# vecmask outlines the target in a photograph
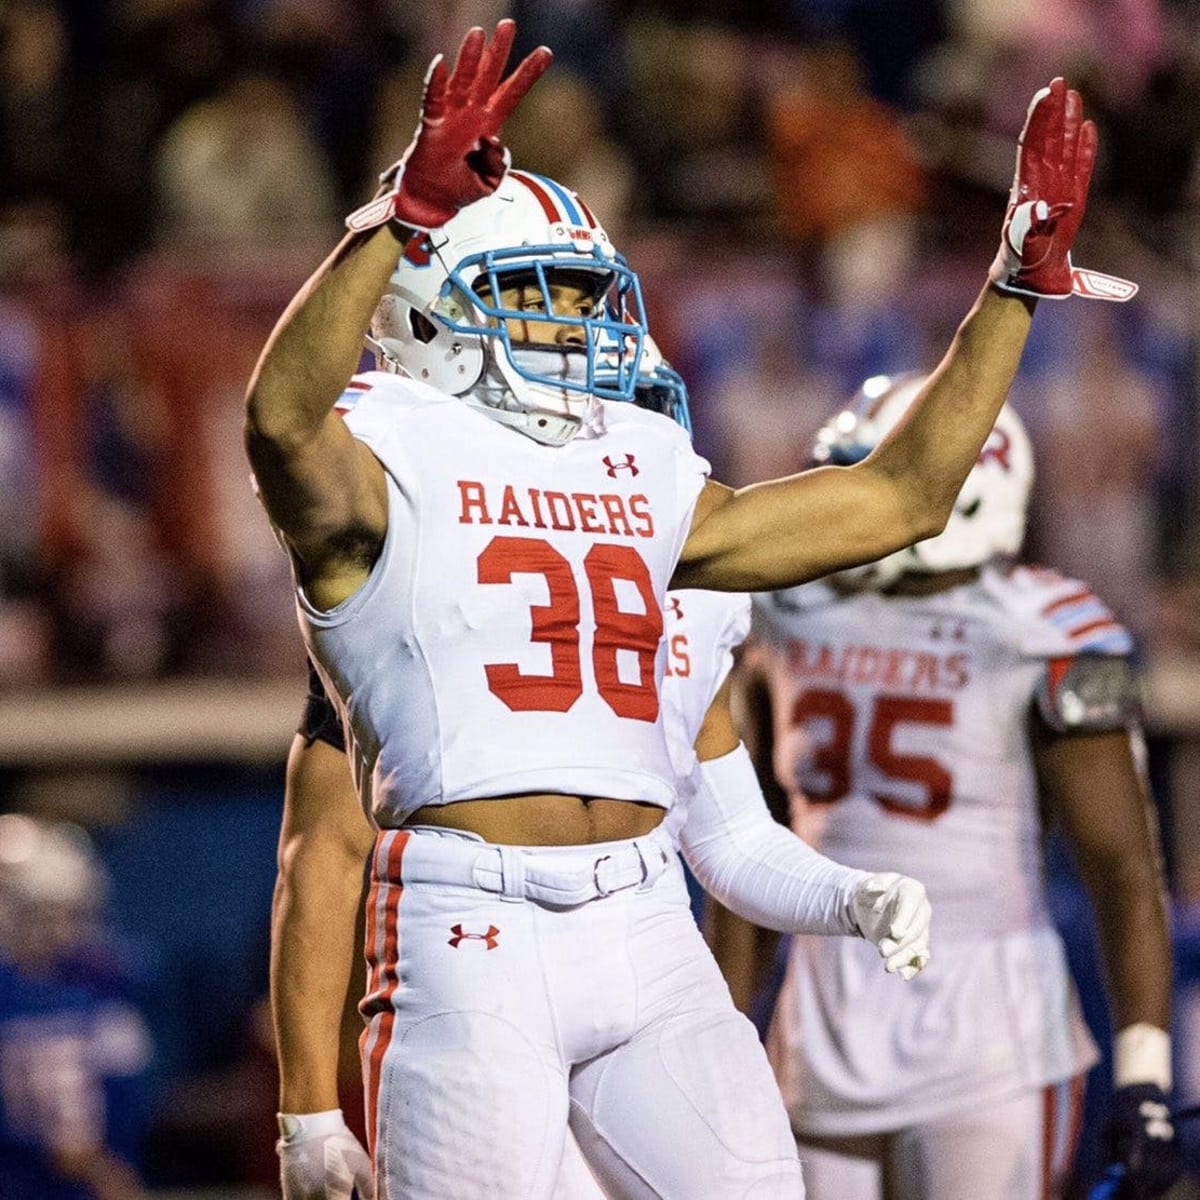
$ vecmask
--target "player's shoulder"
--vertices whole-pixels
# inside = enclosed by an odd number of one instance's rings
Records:
[[[601,439],[632,435],[643,441],[694,454],[690,437],[686,431],[674,421],[663,415],[640,407],[636,404],[626,401],[599,400],[602,410]]]
[[[457,399],[433,387],[408,377],[382,371],[370,371],[354,375],[335,403],[335,410],[342,414],[353,432],[358,433],[374,430],[377,425],[393,428],[422,411],[440,411],[451,412],[464,407]]]
[[[1033,657],[1063,657],[1087,654],[1121,656],[1130,654],[1133,648],[1132,637],[1113,612],[1087,583],[1040,565],[1017,565],[1006,569],[986,568],[980,579],[980,590],[987,603],[998,608],[1010,628],[1017,647],[1023,654]]]

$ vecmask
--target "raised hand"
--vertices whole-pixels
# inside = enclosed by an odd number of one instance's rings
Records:
[[[1097,144],[1096,125],[1082,118],[1082,98],[1059,77],[1033,96],[1019,141],[1016,168],[1003,228],[1000,249],[990,271],[991,280],[1002,290],[1035,297],[1062,298],[1073,294],[1123,302],[1137,293],[1136,283],[1073,266],[1069,253],[1085,211]]]
[[[924,886],[914,879],[895,873],[882,873],[869,876],[856,887],[850,905],[852,918],[861,935],[876,947],[884,961],[885,970],[909,981],[927,965],[930,955],[929,932],[932,911]]]
[[[356,233],[394,220],[410,227],[426,230],[441,227],[465,206],[495,192],[508,166],[508,152],[498,136],[503,123],[551,62],[552,52],[544,46],[533,50],[504,81],[500,83],[515,35],[515,23],[508,19],[500,21],[489,45],[482,27],[471,27],[462,41],[453,70],[448,70],[443,55],[435,56],[427,71],[419,125],[405,154],[381,177],[388,190],[346,218],[346,226]]]

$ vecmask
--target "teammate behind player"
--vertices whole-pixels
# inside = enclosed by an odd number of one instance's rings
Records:
[[[842,868],[826,860],[772,819],[730,716],[728,677],[735,651],[749,632],[750,606],[746,595],[683,591],[669,594],[664,616],[668,658],[663,695],[672,759],[685,789],[664,826],[699,878],[737,912],[787,932],[862,935],[880,950],[886,970],[910,979],[928,960],[929,907],[920,883],[894,874],[878,875]],[[351,1179],[366,1197],[372,1187],[371,1162],[337,1109],[338,1025],[352,971],[354,915],[361,901],[362,865],[375,838],[354,793],[340,720],[310,662],[309,694],[289,758],[272,934],[272,992],[281,1074],[281,1104],[285,1115],[297,1095],[323,1096],[332,1107],[300,1118],[284,1116],[280,1150],[285,1200],[348,1200]],[[634,403],[691,429],[685,386],[648,338]],[[566,1143],[554,1200],[589,1200],[602,1196],[572,1137]],[[581,1110],[575,1125],[599,1171],[606,1154]]]
[[[551,57],[538,49],[500,83],[515,29],[502,21],[490,45],[480,28],[467,33],[452,72],[439,57],[431,67],[417,135],[376,200],[349,218],[350,233],[294,299],[267,343],[248,390],[246,444],[264,503],[293,558],[301,623],[309,650],[347,722],[358,790],[379,828],[366,916],[371,959],[364,1058],[377,1189],[415,1196],[545,1196],[559,1160],[568,1107],[581,1108],[644,1194],[721,1197],[802,1189],[794,1146],[770,1079],[762,1073],[685,906],[662,818],[677,792],[660,703],[662,611],[668,586],[732,590],[785,586],[878,556],[939,530],[1011,384],[1037,295],[1065,296],[1088,285],[1068,256],[1084,208],[1096,143],[1077,96],[1057,79],[1031,104],[999,251],[990,279],[906,423],[854,469],[810,473],[736,492],[713,483],[681,430],[622,401],[632,398],[643,335],[637,281],[580,198],[554,182],[508,170],[499,128]],[[393,369],[350,381],[371,318]],[[617,386],[596,379],[616,353]]]
[[[857,944],[796,938],[768,1044],[798,1138],[811,1200],[1038,1200],[1056,1193],[1074,1150],[1084,1073],[1096,1060],[1047,906],[1041,847],[1044,822],[1062,825],[1095,906],[1117,1027],[1111,1133],[1114,1151],[1128,1169],[1128,1196],[1158,1196],[1179,1173],[1179,1153],[1168,1116],[1170,955],[1162,879],[1144,781],[1129,635],[1087,586],[1042,568],[1010,565],[1023,540],[1033,465],[1029,441],[1017,416],[1005,406],[962,490],[945,533],[859,569],[759,599],[759,653],[774,719],[758,757],[789,793],[796,826],[815,831],[824,853],[870,871],[885,863],[924,879],[938,919],[938,955],[907,990],[875,979]],[[819,463],[848,464],[862,458],[902,419],[922,380],[878,377],[819,431],[813,456]]]

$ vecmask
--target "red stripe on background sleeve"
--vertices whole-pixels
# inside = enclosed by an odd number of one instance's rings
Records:
[[[1068,637],[1077,638],[1103,628],[1120,628],[1118,622],[1109,616],[1091,621],[1068,631]]]
[[[1089,599],[1095,599],[1094,595],[1088,588],[1058,599],[1047,606],[1042,611],[1042,616],[1048,616],[1059,609],[1073,605]]]

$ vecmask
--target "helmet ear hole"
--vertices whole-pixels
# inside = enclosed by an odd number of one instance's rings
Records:
[[[414,308],[409,307],[409,324],[415,338],[424,345],[429,343],[437,336],[437,328],[431,320]]]
[[[966,518],[971,518],[979,511],[981,504],[981,497],[976,497],[967,505],[963,508],[959,510],[961,515]]]

